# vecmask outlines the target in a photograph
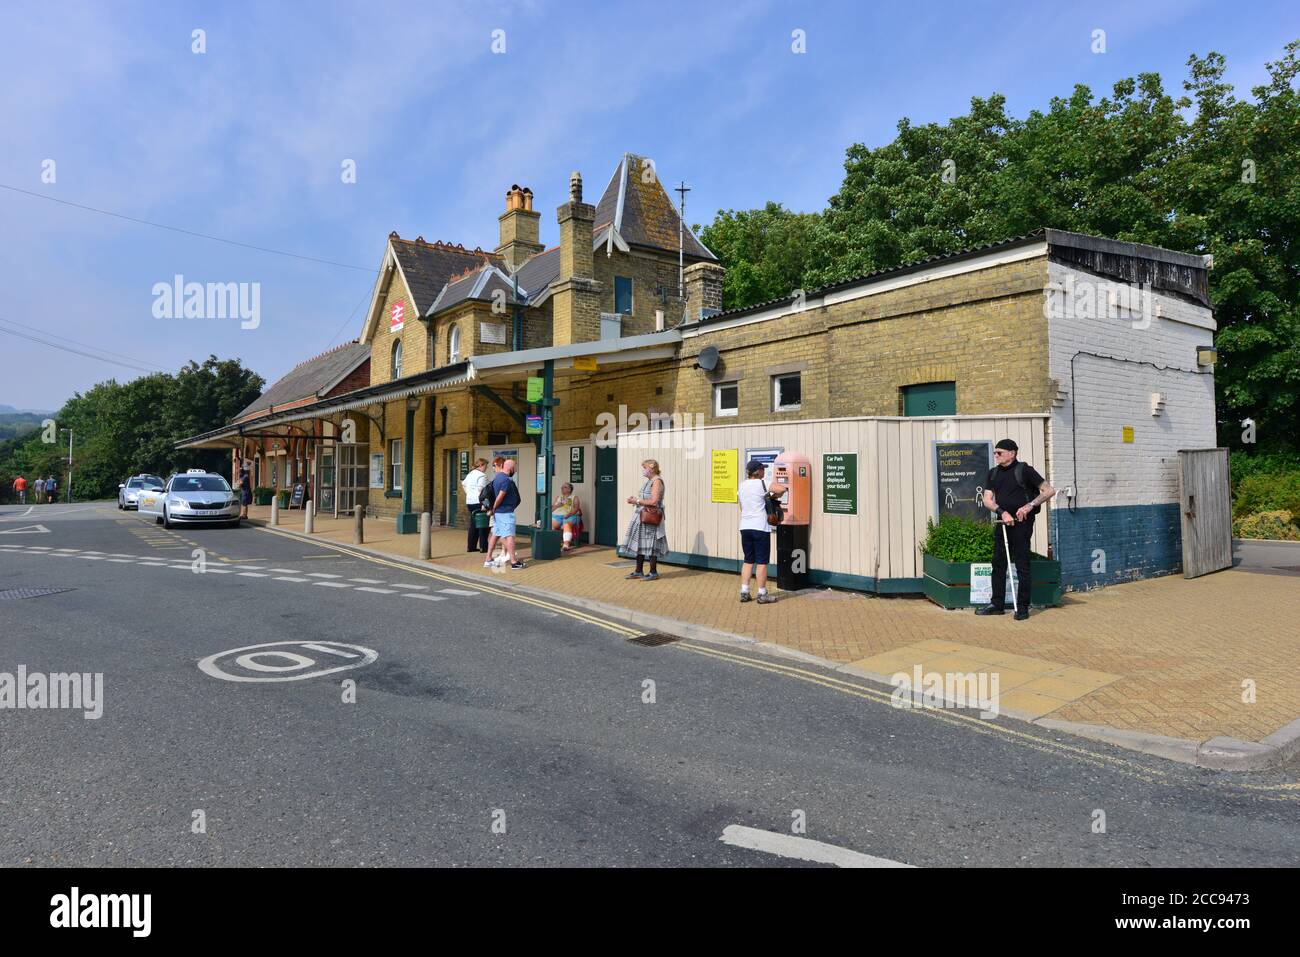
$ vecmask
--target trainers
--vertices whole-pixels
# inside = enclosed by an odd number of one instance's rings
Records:
[[[978,615],[1000,615],[1004,614],[1004,610],[991,605],[987,605],[976,609],[975,614]]]
[[[489,559],[483,563],[483,568],[492,568],[495,564],[493,560]]]
[[[652,580],[658,580],[660,576],[657,572],[651,572],[653,573],[648,573],[643,576],[643,580],[649,581]]]
[[[512,563],[510,567],[513,569],[521,569],[526,567],[526,564],[523,562],[517,561]]]
[[[625,579],[640,579],[645,576],[640,572],[634,571],[625,576]]]
[[[777,599],[772,594],[762,593],[757,596],[756,602],[761,604],[770,603],[774,603]]]
[[[1012,618],[1017,621],[1027,619],[1029,616],[1029,611],[1026,609],[1022,609],[1015,612]]]
[[[741,603],[751,602],[753,600],[752,597],[748,591],[740,592],[740,599],[739,599]]]

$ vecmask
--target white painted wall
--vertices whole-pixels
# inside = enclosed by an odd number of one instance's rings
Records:
[[[1051,411],[1048,479],[1059,491],[1074,485],[1078,508],[1177,502],[1178,498],[1178,450],[1216,446],[1214,383],[1211,371],[1196,371],[1196,346],[1212,345],[1215,326],[1212,311],[1152,290],[1149,327],[1135,328],[1144,318],[1084,317],[1078,307],[1048,314],[1049,374],[1066,394],[1064,403]],[[1063,289],[1072,277],[1075,289],[1102,281],[1095,275],[1049,261],[1049,285]],[[1074,360],[1074,387],[1071,395],[1071,358],[1081,351],[1170,367],[1166,369],[1081,355]],[[1152,416],[1150,395],[1161,392],[1166,403],[1160,416]],[[1123,443],[1123,426],[1133,426],[1134,443]],[[1074,442],[1071,435],[1072,409],[1076,414]],[[1063,494],[1056,504],[1066,505]],[[1075,444],[1079,461],[1075,470]]]

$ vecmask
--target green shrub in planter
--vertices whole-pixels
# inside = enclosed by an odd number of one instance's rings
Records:
[[[276,493],[278,500],[280,509],[287,509],[289,505],[292,492],[287,488]]]
[[[1236,538],[1290,541],[1300,541],[1300,529],[1295,522],[1291,512],[1283,510],[1260,512],[1236,519],[1233,523],[1233,534]]]
[[[936,524],[932,519],[927,521],[927,536],[921,547],[922,552],[942,561],[957,563],[992,562],[994,536],[991,532],[991,523],[957,516],[945,516]]]
[[[269,487],[256,487],[253,491],[253,496],[254,504],[260,506],[265,506],[270,504],[274,493],[274,489]]]
[[[995,543],[1001,548],[1000,534],[995,531],[992,523],[954,516],[946,516],[936,523],[931,520],[927,524],[927,536],[921,547],[923,554],[923,592],[932,600],[948,609],[970,607],[971,563],[992,563]],[[1055,605],[1061,602],[1060,563],[1031,552],[1032,601],[1036,605]]]

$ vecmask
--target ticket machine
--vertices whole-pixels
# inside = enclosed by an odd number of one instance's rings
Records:
[[[812,494],[812,476],[811,463],[807,455],[798,451],[787,451],[778,455],[773,465],[773,486],[781,485],[788,490],[781,500],[786,515],[777,529],[777,584],[782,591],[796,591],[810,586],[808,571],[810,563],[809,540]]]

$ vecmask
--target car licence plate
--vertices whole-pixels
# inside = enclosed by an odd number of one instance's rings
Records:
[[[214,516],[223,514],[223,510],[195,510],[195,514],[202,516]]]

